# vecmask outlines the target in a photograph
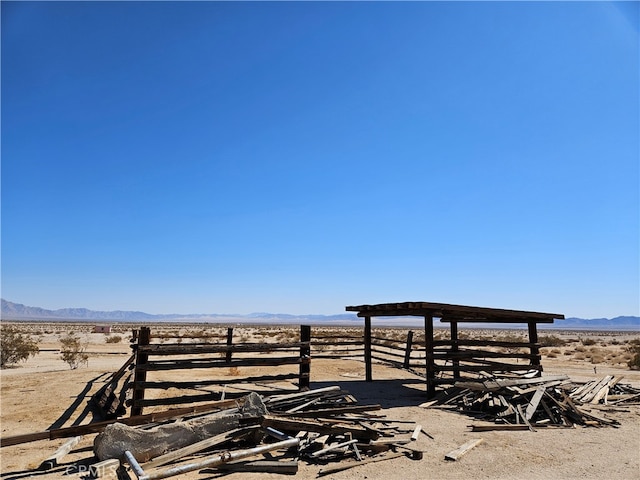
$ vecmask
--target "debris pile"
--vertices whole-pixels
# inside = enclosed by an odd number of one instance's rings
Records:
[[[403,456],[416,460],[422,459],[423,452],[411,446],[423,434],[430,437],[421,426],[409,421],[390,420],[379,413],[380,405],[359,405],[355,397],[335,386],[310,391],[265,397],[252,393],[238,400],[238,406],[220,411],[149,428],[135,428],[117,423],[108,426],[94,441],[94,450],[101,463],[90,470],[98,476],[105,476],[105,465],[111,467],[111,474],[122,464],[128,464],[139,480],[165,478],[192,471],[212,468],[228,471],[244,471],[296,474],[299,461],[323,465],[318,475],[325,475],[367,463],[382,461]],[[250,461],[246,459],[268,453],[270,458]],[[189,457],[189,463],[171,466],[174,462],[183,461]]]
[[[423,407],[444,408],[458,411],[482,420],[493,421],[494,425],[471,425],[472,431],[501,430],[534,430],[539,427],[571,427],[575,425],[590,426],[618,426],[619,422],[602,413],[602,405],[612,405],[624,402],[640,401],[640,390],[619,383],[622,377],[609,376],[578,386],[565,375],[527,378],[499,378],[491,375],[476,381],[461,381],[441,392],[434,400],[422,404]]]

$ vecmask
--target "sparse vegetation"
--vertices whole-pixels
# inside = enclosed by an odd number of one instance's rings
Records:
[[[633,356],[628,360],[627,364],[630,369],[636,370],[640,369],[640,339],[634,339],[629,342],[629,346],[627,348],[627,352]]]
[[[71,369],[77,369],[79,366],[88,364],[88,355],[86,352],[86,344],[81,343],[80,337],[75,336],[75,334],[70,332],[65,336],[60,339],[61,345],[62,343],[61,354],[62,360],[68,364]]]
[[[9,326],[5,326],[1,328],[0,337],[0,366],[3,367],[25,361],[30,357],[39,353],[38,343],[29,335],[20,333],[15,327]]]
[[[119,335],[111,335],[113,336],[108,336],[105,341],[106,343],[111,344],[119,343],[122,341],[122,337]]]
[[[567,342],[561,338],[555,335],[543,335],[539,337],[539,342],[542,347],[553,347],[564,346]]]

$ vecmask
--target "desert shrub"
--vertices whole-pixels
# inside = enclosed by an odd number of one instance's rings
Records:
[[[555,335],[543,335],[539,337],[539,342],[541,346],[546,347],[556,347],[565,345],[567,342],[561,338]]]
[[[627,353],[633,356],[628,360],[627,364],[630,369],[635,370],[640,370],[640,339],[634,339],[629,345],[626,349]]]
[[[73,333],[69,333],[60,339],[61,345],[62,343],[61,354],[62,360],[68,364],[71,369],[76,369],[81,365],[88,365],[88,355],[86,352],[86,344],[82,344],[79,337],[75,336]]]
[[[22,361],[26,361],[30,356],[34,356],[39,353],[38,343],[28,335],[20,333],[15,327],[8,326],[2,328],[0,332],[0,366],[4,366],[14,364]]]
[[[604,357],[600,354],[594,354],[591,358],[591,362],[592,364],[596,364],[604,362]]]
[[[119,343],[122,341],[122,337],[119,335],[114,335],[106,338],[105,342],[109,344],[115,343]]]
[[[594,339],[587,337],[588,338],[583,338],[581,339],[581,343],[585,346],[591,346],[596,344],[597,343]]]

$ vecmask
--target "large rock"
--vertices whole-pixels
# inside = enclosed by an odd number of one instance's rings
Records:
[[[130,451],[137,460],[142,463],[163,454],[224,432],[239,428],[241,419],[253,417],[262,417],[268,413],[266,408],[260,396],[254,392],[245,397],[242,407],[226,410],[187,421],[173,423],[156,427],[146,430],[135,428],[119,423],[108,425],[103,432],[98,435],[94,441],[94,453],[101,460],[115,458],[123,460],[125,451]]]

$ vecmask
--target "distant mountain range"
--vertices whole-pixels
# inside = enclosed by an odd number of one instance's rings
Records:
[[[68,308],[53,310],[27,306],[1,299],[1,320],[31,320],[35,321],[60,320],[94,321],[109,322],[209,322],[260,323],[264,322],[275,323],[298,323],[302,322],[342,324],[361,321],[356,315],[350,313],[331,315],[300,315],[265,313],[239,314],[163,314],[155,315],[137,311],[95,311],[84,308]],[[586,319],[572,317],[557,321],[552,325],[542,324],[542,328],[594,330],[627,330],[640,331],[640,317],[634,316],[620,316],[610,319],[606,318]],[[405,317],[401,319],[389,319],[389,324],[406,326],[421,325],[423,320]]]
[[[138,311],[96,311],[83,308],[68,308],[53,310],[27,306],[1,299],[1,320],[88,320],[122,322],[154,321],[159,322],[180,321],[205,322],[209,321],[230,322],[259,322],[263,321],[289,323],[304,321],[322,322],[357,321],[358,317],[354,314],[320,315],[303,315],[260,313],[252,313],[247,315],[237,314],[160,314],[156,315]]]

